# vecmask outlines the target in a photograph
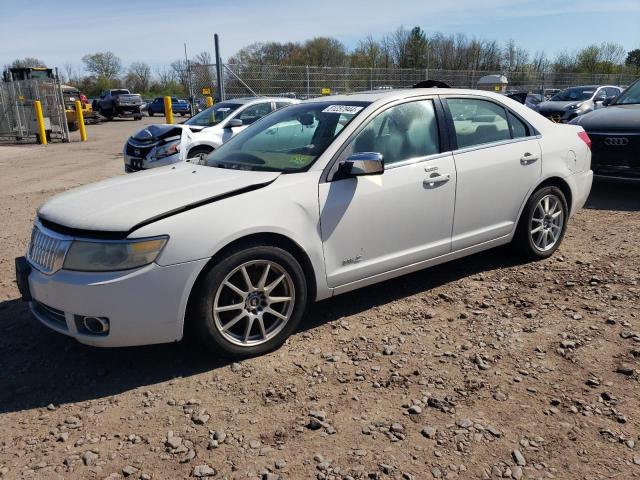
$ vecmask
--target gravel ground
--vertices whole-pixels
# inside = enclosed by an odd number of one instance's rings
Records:
[[[142,122],[122,121],[88,127],[90,142],[0,148],[0,192],[2,215],[0,273],[0,478],[127,478],[306,479],[555,478],[559,479],[640,478],[640,284],[640,193],[636,185],[596,184],[586,208],[572,219],[563,245],[552,259],[536,263],[520,263],[505,247],[311,305],[301,328],[278,352],[235,364],[215,357],[191,341],[151,347],[107,350],[85,347],[40,325],[20,302],[13,278],[13,258],[25,251],[36,207],[51,195],[74,186],[122,173],[121,147],[126,137],[143,124],[162,120],[145,118]]]

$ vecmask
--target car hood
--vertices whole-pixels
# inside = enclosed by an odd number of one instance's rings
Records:
[[[627,132],[631,131],[640,133],[640,104],[630,104],[628,105],[612,105],[605,108],[599,109],[581,117],[575,122],[581,126],[588,132]]]
[[[263,187],[274,181],[281,174],[277,172],[264,172],[229,170],[184,163],[121,176],[85,186],[55,196],[39,208],[38,215],[40,219],[69,229],[96,232],[110,232],[126,235],[134,230],[155,220],[189,209]]]
[[[553,110],[553,111],[562,110],[566,109],[568,106],[573,105],[579,104],[589,101],[585,100],[583,101],[546,101],[538,104],[538,110],[542,112],[544,111]]]

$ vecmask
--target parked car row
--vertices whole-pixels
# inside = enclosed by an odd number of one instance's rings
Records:
[[[618,86],[604,85],[594,85],[570,87],[559,91],[546,101],[540,101],[536,95],[526,92],[511,92],[507,96],[519,101],[555,123],[568,123],[582,126],[588,134],[592,142],[592,169],[597,176],[613,179],[640,180],[640,78],[624,90]]]

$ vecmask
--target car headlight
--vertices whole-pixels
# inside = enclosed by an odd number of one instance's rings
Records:
[[[151,263],[157,258],[169,238],[166,236],[149,239],[114,241],[87,241],[81,240],[73,241],[64,260],[63,269],[81,271],[111,271],[126,270],[140,267]]]
[[[567,107],[568,110],[576,110],[582,107],[584,105],[582,104],[572,104]]]
[[[163,158],[174,154],[180,152],[180,140],[173,142],[157,147],[154,155],[155,159]],[[150,160],[153,161],[154,157]]]

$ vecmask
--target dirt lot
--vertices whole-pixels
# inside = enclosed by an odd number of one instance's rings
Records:
[[[0,270],[0,478],[171,478],[304,479],[555,478],[559,479],[640,478],[640,191],[637,186],[596,184],[587,207],[572,219],[564,244],[554,258],[538,263],[521,264],[507,249],[494,250],[310,306],[302,329],[279,352],[239,363],[229,363],[206,352],[194,342],[140,348],[104,350],[85,347],[38,324],[19,300],[13,277],[13,258],[25,252],[36,207],[56,192],[122,172],[121,148],[126,137],[150,118],[142,122],[122,121],[89,127],[89,142],[0,148],[0,192],[2,217]]]

